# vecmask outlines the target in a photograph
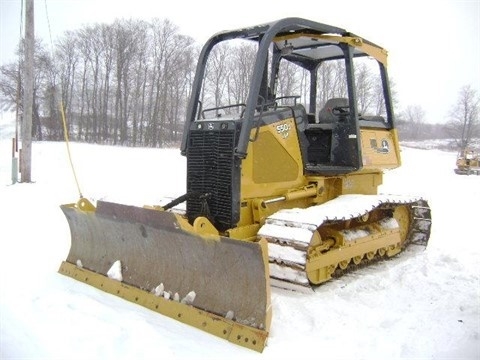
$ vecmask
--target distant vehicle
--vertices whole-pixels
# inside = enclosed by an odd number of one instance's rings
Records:
[[[465,146],[459,153],[457,157],[456,164],[457,168],[454,170],[456,174],[463,175],[480,175],[480,154],[479,152]]]

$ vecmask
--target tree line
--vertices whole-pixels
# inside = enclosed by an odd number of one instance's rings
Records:
[[[33,123],[33,137],[37,140],[60,140],[64,138],[61,112],[65,113],[70,139],[94,143],[157,147],[176,143],[180,138],[200,47],[191,37],[180,33],[178,27],[168,20],[153,19],[149,22],[141,20],[118,20],[111,24],[93,24],[64,34],[50,50],[40,40],[36,40]],[[242,43],[235,45],[220,45],[215,48],[214,56],[207,68],[207,80],[201,95],[203,108],[246,102],[256,48]],[[427,136],[448,137],[468,133],[470,137],[478,135],[479,102],[477,93],[469,86],[461,90],[457,108],[452,114],[450,123],[443,125],[426,124],[424,110],[419,106],[410,106],[396,116],[401,137],[406,139]],[[23,53],[20,43],[18,62],[0,66],[0,104],[3,110],[22,110],[21,94]],[[371,76],[368,67],[362,66],[355,70],[359,111],[378,113],[382,105],[379,101],[381,90],[379,80]],[[341,64],[333,62],[322,67],[318,87],[322,102],[331,97],[346,95],[344,72]],[[294,66],[282,68],[276,96],[300,95],[304,103],[308,102],[304,70]],[[392,81],[392,92],[395,102],[395,89]]]
[[[156,147],[177,140],[182,127],[182,121],[193,78],[198,48],[191,37],[180,34],[177,27],[168,20],[155,20],[151,22],[136,20],[118,20],[111,24],[97,24],[66,32],[50,52],[41,41],[36,40],[35,57],[33,135],[35,139],[63,140],[62,109],[67,121],[71,140],[99,143],[135,146],[140,145]],[[14,109],[17,105],[22,112],[19,96],[22,92],[22,50],[19,46],[19,62],[0,67],[0,96],[3,109]]]
[[[405,140],[447,139],[452,139],[451,149],[466,148],[473,140],[480,138],[480,97],[476,90],[469,85],[465,85],[459,90],[457,99],[449,112],[448,116],[449,120],[445,123],[438,123],[434,124],[426,122],[425,112],[421,106],[417,105],[410,105],[397,116],[397,126],[399,130],[400,137]]]

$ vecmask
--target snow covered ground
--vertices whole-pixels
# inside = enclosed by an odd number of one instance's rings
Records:
[[[453,171],[456,153],[403,147],[403,167],[386,173],[382,193],[412,194],[427,197],[432,209],[433,227],[428,249],[413,248],[389,261],[382,262],[330,282],[316,289],[315,294],[301,294],[272,289],[273,319],[268,345],[262,354],[236,346],[211,335],[105,293],[57,273],[60,262],[66,258],[70,244],[69,228],[58,205],[76,201],[79,195],[69,164],[65,143],[33,143],[32,176],[34,183],[10,184],[12,127],[0,122],[0,199],[3,207],[0,222],[0,359],[217,359],[295,359],[310,356],[326,359],[480,359],[480,242],[478,229],[480,197],[480,177],[455,175]],[[104,199],[130,204],[151,204],[166,196],[180,195],[184,191],[185,161],[177,149],[136,149],[72,143],[71,147],[75,167],[83,195],[93,200]]]

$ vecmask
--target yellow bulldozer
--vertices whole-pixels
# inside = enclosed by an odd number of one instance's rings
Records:
[[[463,175],[480,175],[480,153],[476,151],[472,148],[465,146],[459,152],[457,156],[456,163],[456,167],[454,170],[456,174]]]
[[[165,204],[137,207],[98,200],[95,206],[84,197],[75,203],[61,206],[71,229],[71,249],[59,272],[240,345],[259,351],[266,345],[272,317],[270,286],[311,293],[316,286],[360,265],[394,256],[411,244],[426,246],[430,235],[431,213],[427,201],[419,197],[379,194],[383,171],[401,166],[400,152],[387,71],[387,52],[382,48],[344,29],[300,18],[286,18],[273,22],[215,34],[204,45],[199,58],[185,120],[181,152],[187,159],[186,191],[184,195]],[[248,94],[237,102],[230,101],[220,105],[205,95],[207,73],[216,47],[231,40],[238,49],[255,49],[250,71],[243,80],[248,80]],[[375,71],[378,91],[375,106],[365,104],[359,74],[367,65],[370,72]],[[302,77],[302,88],[285,91],[285,73]],[[326,74],[333,69],[337,70],[336,84],[326,81]]]

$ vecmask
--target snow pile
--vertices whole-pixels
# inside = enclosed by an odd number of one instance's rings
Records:
[[[269,257],[273,259],[281,259],[288,260],[293,263],[302,264],[304,265],[306,262],[306,256],[305,258],[306,252],[304,251],[298,250],[292,247],[288,246],[284,246],[274,243],[269,243],[268,246]]]
[[[342,230],[341,232],[343,235],[345,240],[348,241],[354,241],[361,238],[369,236],[370,234],[367,230],[363,229],[353,229],[349,230]]]
[[[380,226],[384,229],[390,229],[390,230],[399,228],[399,225],[396,219],[394,218],[386,218],[379,221]],[[430,226],[430,223],[426,221],[424,226]],[[423,228],[423,230],[427,230],[429,228]]]
[[[325,220],[345,220],[363,216],[365,213],[365,209],[373,209],[382,203],[402,203],[413,202],[419,200],[421,196],[403,195],[389,195],[385,194],[379,195],[342,195],[321,205],[313,206],[307,209],[285,209],[277,212],[268,218],[267,222],[270,224],[292,224],[292,226],[299,224],[303,227],[312,231],[319,227]]]
[[[312,236],[312,230],[307,228],[299,227],[294,227],[295,224],[290,224],[293,226],[284,226],[283,222],[275,221],[272,218],[271,223],[267,223],[259,230],[258,235],[262,236],[266,236],[273,237],[277,239],[281,242],[283,241],[287,243],[295,243],[302,247],[308,246],[311,240]],[[297,223],[301,223],[299,220]]]
[[[307,277],[305,275],[305,271],[301,270],[298,270],[294,268],[289,268],[273,263],[269,263],[269,267],[270,275],[271,276],[277,279],[283,279],[289,281],[293,283],[291,288],[295,288],[295,284],[302,284],[309,287],[309,282]],[[279,285],[280,288],[285,285]]]

